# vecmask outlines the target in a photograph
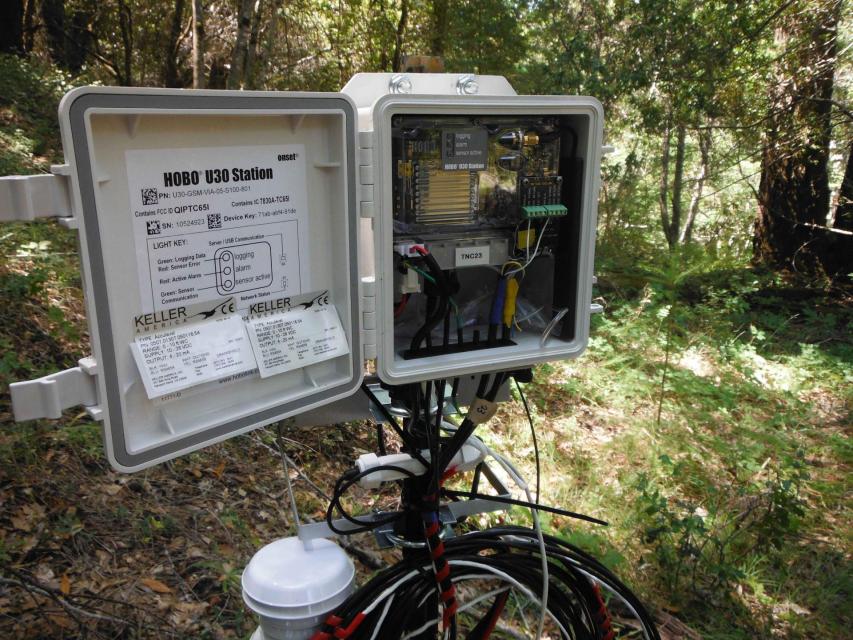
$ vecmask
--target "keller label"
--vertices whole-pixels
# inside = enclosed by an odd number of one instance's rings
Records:
[[[238,315],[230,315],[213,320],[186,325],[177,328],[137,336],[130,345],[149,399],[176,392],[200,384],[253,370],[256,364],[243,319]]]
[[[328,296],[316,298],[309,306],[295,306],[287,311],[268,313],[247,320],[248,331],[260,375],[264,378],[348,354],[350,350],[338,313],[334,305],[328,302]]]

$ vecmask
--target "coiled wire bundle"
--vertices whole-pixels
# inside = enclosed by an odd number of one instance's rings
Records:
[[[426,552],[420,557],[410,557],[379,573],[357,591],[326,621],[326,625],[311,640],[361,640],[392,639],[409,640],[438,627],[443,638],[454,638],[466,627],[466,640],[484,640],[490,637],[502,617],[509,617],[510,597],[538,608],[542,576],[540,548],[535,531],[522,527],[508,526],[470,533],[445,541],[444,557],[450,565],[459,603],[456,613],[459,623],[454,629],[443,625],[439,609],[425,611],[436,590],[431,561]],[[611,640],[617,637],[605,598],[631,615],[647,640],[660,640],[653,621],[637,598],[604,566],[585,552],[557,538],[546,535],[545,540],[551,588],[547,606],[547,630],[550,637],[584,640]]]

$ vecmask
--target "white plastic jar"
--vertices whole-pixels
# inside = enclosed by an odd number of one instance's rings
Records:
[[[308,640],[321,625],[325,618],[353,592],[355,581],[355,569],[352,561],[343,550],[332,541],[320,539],[305,544],[295,536],[277,540],[265,546],[254,555],[242,574],[242,590],[244,603],[260,617],[260,626],[251,640]]]

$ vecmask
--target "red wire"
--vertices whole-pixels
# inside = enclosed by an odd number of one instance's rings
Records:
[[[405,308],[409,298],[409,294],[404,294],[399,304],[395,307],[394,314],[395,319],[401,315]]]
[[[509,590],[499,596],[499,603],[495,610],[487,628],[482,636],[482,640],[488,640],[495,628],[499,619],[500,619],[509,595]]]

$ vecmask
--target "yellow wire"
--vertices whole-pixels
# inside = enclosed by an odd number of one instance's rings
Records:
[[[506,262],[505,262],[501,270],[501,275],[504,275],[506,267],[510,265],[514,265],[519,268],[523,266],[520,262],[514,260],[510,260]],[[524,274],[522,270],[522,278]]]

